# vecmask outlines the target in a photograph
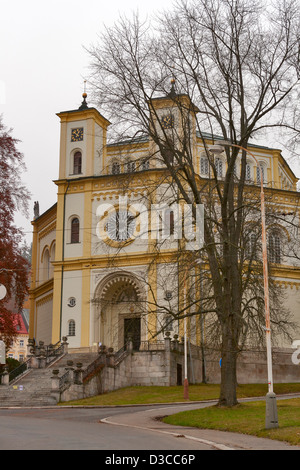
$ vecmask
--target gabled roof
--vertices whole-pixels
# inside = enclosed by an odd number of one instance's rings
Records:
[[[13,313],[15,329],[17,334],[19,335],[24,334],[28,334],[28,330],[25,324],[23,317],[20,313]]]

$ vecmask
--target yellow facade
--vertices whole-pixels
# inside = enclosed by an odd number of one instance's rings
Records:
[[[59,113],[61,132],[59,164],[59,178],[54,182],[57,186],[57,204],[33,221],[33,241],[30,331],[30,338],[54,344],[67,335],[70,348],[88,350],[103,342],[117,349],[122,347],[127,333],[134,333],[134,328],[138,328],[139,319],[143,318],[144,326],[140,327],[140,342],[158,338],[161,327],[157,306],[164,287],[168,290],[168,276],[165,277],[165,286],[161,286],[157,276],[161,266],[176,264],[176,243],[171,243],[158,253],[150,234],[141,241],[137,239],[123,244],[106,243],[97,236],[97,227],[101,218],[97,216],[97,210],[105,205],[117,206],[125,193],[130,205],[138,204],[142,195],[155,202],[157,191],[166,177],[159,166],[151,160],[146,168],[141,166],[144,156],[150,154],[153,143],[144,138],[137,141],[107,145],[107,130],[110,123],[96,109],[85,107],[81,109]],[[266,181],[265,187],[277,208],[283,211],[299,211],[300,194],[296,192],[297,179],[283,158],[280,150],[254,146],[251,150],[265,167]],[[292,292],[292,307],[300,325],[300,316],[296,310],[300,297],[300,266],[278,265],[275,272],[279,282]],[[195,131],[193,147],[196,155],[195,167],[202,178],[200,160],[203,146]],[[170,105],[170,100],[156,100],[153,107],[158,114]],[[177,285],[179,307],[183,303],[182,278]],[[252,182],[256,183],[256,163],[251,162]],[[76,129],[83,131],[81,140],[71,140]],[[75,172],[73,166],[75,154],[82,155]],[[126,168],[134,160],[135,171],[126,174]],[[113,164],[120,162],[120,172],[112,174]],[[176,326],[176,334],[183,335],[183,322]],[[200,338],[199,323],[196,327],[196,338]],[[131,318],[131,331],[125,332]],[[76,221],[78,232],[73,228]]]

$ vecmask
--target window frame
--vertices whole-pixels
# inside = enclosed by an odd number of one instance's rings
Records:
[[[270,263],[279,264],[281,264],[282,260],[282,238],[278,230],[273,230],[269,233],[268,238],[268,254]]]
[[[115,175],[121,174],[121,166],[119,162],[117,161],[113,161],[111,167],[111,172],[114,176]],[[117,168],[117,172],[116,170]]]
[[[66,336],[71,337],[77,336],[76,335],[76,323],[74,319],[70,319],[68,322],[68,335]]]
[[[73,173],[74,175],[78,175],[82,174],[82,153],[80,150],[76,150],[73,155]],[[76,161],[77,160],[79,161]]]
[[[200,158],[200,171],[201,175],[208,176],[209,174],[209,161],[207,156],[202,155]]]
[[[80,222],[79,217],[75,216],[71,218],[70,225],[70,243],[73,244],[80,243]],[[74,223],[75,221],[79,221],[77,223],[76,232],[74,228]]]

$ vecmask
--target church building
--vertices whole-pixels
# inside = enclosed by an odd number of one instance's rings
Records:
[[[147,201],[155,204],[164,190],[165,176],[162,161],[148,156],[156,154],[155,144],[145,133],[130,139],[108,144],[109,121],[94,107],[89,107],[84,93],[82,105],[77,109],[57,113],[60,124],[59,176],[54,182],[57,187],[57,202],[42,214],[36,213],[33,222],[32,274],[30,296],[30,338],[50,344],[55,344],[67,336],[70,351],[95,351],[100,343],[119,351],[131,337],[135,349],[144,348],[150,341],[162,341],[166,330],[181,338],[184,326],[182,320],[176,321],[169,311],[177,312],[182,299],[183,280],[176,269],[179,240],[174,235],[174,211],[164,212],[169,235],[157,251],[157,241],[148,226],[149,213],[141,220],[141,207]],[[299,214],[300,193],[296,191],[298,180],[283,157],[280,150],[256,145],[250,147],[261,166],[263,173],[258,173],[256,162],[250,158],[246,169],[246,178],[256,187],[261,174],[265,181],[266,190],[272,191],[277,205],[283,212]],[[300,263],[289,263],[282,257],[282,246],[289,235],[283,226],[281,235],[277,229],[269,239],[274,245],[272,262],[277,265],[273,271],[278,283],[287,294],[288,303],[294,319],[300,325]],[[190,106],[191,142],[194,153],[194,171],[202,178],[209,178],[209,166],[206,159],[202,140],[196,131],[195,116],[197,109]],[[176,113],[171,97],[167,95],[153,100],[153,106],[167,128],[173,126]],[[192,344],[200,344],[202,331],[196,315],[188,318],[188,334]],[[225,170],[226,160],[220,156],[217,167],[220,178]],[[283,347],[291,347],[290,343],[284,343]],[[182,100],[190,101],[184,94]],[[292,340],[300,340],[300,334]],[[207,143],[212,137],[207,135]]]

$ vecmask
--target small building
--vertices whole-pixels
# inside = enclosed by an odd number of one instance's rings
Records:
[[[17,335],[13,341],[13,342],[7,351],[7,357],[15,359],[19,361],[19,362],[23,362],[26,358],[27,352],[27,345],[29,337],[28,325],[26,321],[26,315],[25,317],[22,311],[21,313],[13,313],[14,321],[15,328]],[[24,307],[26,310],[26,303]],[[28,305],[27,308],[28,310]]]

